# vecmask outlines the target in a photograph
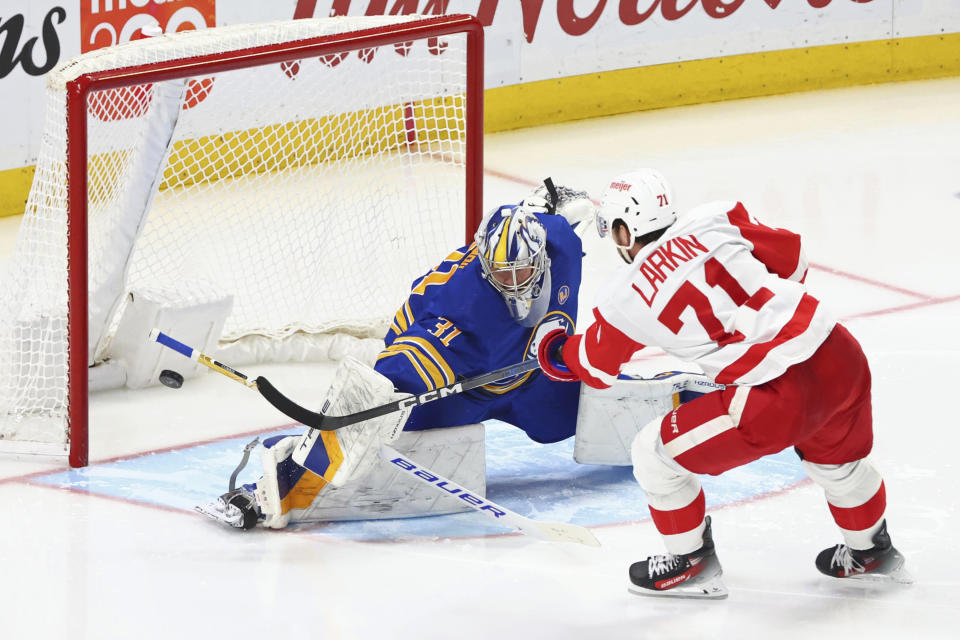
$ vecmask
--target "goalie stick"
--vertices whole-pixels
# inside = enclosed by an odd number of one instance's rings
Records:
[[[248,387],[257,389],[273,406],[289,417],[311,428],[325,430],[333,430],[393,412],[405,407],[421,404],[462,392],[493,382],[538,368],[537,360],[532,359],[435,390],[345,416],[329,416],[311,411],[293,402],[278,391],[262,376],[252,381],[243,373],[229,366],[219,362],[154,328],[150,335],[150,339]],[[601,546],[594,534],[584,527],[567,523],[538,521],[528,518],[479,496],[415,463],[392,447],[381,445],[379,452],[383,460],[405,471],[407,475],[448,495],[459,497],[470,507],[527,535],[546,541],[571,542],[592,546]],[[250,452],[245,451],[245,460]]]
[[[261,376],[253,380],[238,370],[219,362],[154,328],[150,335],[151,339],[211,369],[258,391],[268,402],[285,415],[311,428],[326,431],[334,430],[404,409],[468,391],[478,387],[539,368],[537,360],[531,359],[458,382],[362,411],[342,416],[334,416],[312,411],[298,404],[280,392],[265,378]]]
[[[473,509],[518,530],[522,533],[545,541],[570,542],[599,547],[600,543],[591,531],[583,527],[567,523],[538,521],[528,518],[499,505],[486,498],[482,498],[457,484],[417,464],[390,446],[384,444],[379,447],[382,459],[406,472],[405,474],[448,494],[461,499]]]

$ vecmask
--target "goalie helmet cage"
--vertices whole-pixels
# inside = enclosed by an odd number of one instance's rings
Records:
[[[482,213],[483,30],[477,18],[465,15],[328,18],[233,26],[166,35],[90,52],[58,67],[48,75],[46,124],[33,185],[0,300],[0,438],[18,451],[68,453],[71,467],[88,464],[88,371],[111,358],[111,340],[134,290],[197,305],[226,294],[231,311],[222,326],[223,341],[263,335],[279,340],[294,334],[337,332],[380,337],[405,297],[410,282],[461,242],[471,242]]]

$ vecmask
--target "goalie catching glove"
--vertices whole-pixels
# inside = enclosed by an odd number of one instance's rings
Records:
[[[224,495],[209,505],[197,507],[198,511],[223,523],[238,528],[249,529],[259,520],[268,528],[283,528],[289,523],[292,510],[312,501],[327,483],[338,488],[355,481],[370,472],[379,462],[380,445],[392,443],[399,437],[412,409],[405,409],[332,431],[310,430],[300,436],[278,436],[264,441],[261,455],[264,475],[256,485],[248,485]],[[354,358],[346,357],[339,365],[322,410],[327,415],[346,415],[404,398],[410,395],[397,392],[390,380]]]
[[[554,186],[551,178],[546,178],[543,185],[539,186],[534,192],[525,198],[521,204],[526,209],[533,212],[539,212],[559,215],[566,219],[571,226],[577,229],[579,225],[593,224],[595,212],[595,205],[586,192],[563,186]]]

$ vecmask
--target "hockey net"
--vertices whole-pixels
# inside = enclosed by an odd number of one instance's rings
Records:
[[[71,466],[83,466],[87,458],[87,392],[98,384],[137,387],[155,382],[166,356],[144,333],[152,323],[231,363],[325,356],[328,343],[316,336],[347,335],[351,340],[382,337],[414,278],[471,235],[479,219],[482,124],[482,28],[469,16],[306,19],[158,36],[84,54],[49,73],[46,123],[33,186],[0,297],[0,438],[8,450],[69,451]]]

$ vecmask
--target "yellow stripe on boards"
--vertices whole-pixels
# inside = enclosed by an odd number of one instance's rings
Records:
[[[264,127],[183,141],[175,144],[171,152],[160,190],[170,186],[183,187],[198,183],[213,182],[246,174],[273,172],[350,158],[378,155],[409,147],[408,133],[415,130],[417,143],[424,145],[462,139],[463,133],[459,119],[463,117],[464,105],[462,96],[447,96],[413,103],[412,122],[407,119],[406,105],[401,104]],[[313,141],[311,155],[304,157],[304,146],[291,141]],[[277,141],[290,141],[285,146]]]
[[[735,99],[884,82],[927,79],[960,75],[960,33],[932,35],[763,52],[594,73],[487,89],[484,98],[484,132],[489,133],[539,125],[639,111]],[[242,166],[238,160],[258,155],[272,136],[281,139],[298,135],[318,135],[341,126],[351,131],[351,140],[323,151],[313,162],[381,152],[407,143],[403,104],[381,109],[180,142],[175,146],[165,179],[182,184],[215,180]],[[455,122],[464,109],[462,95],[415,103],[413,114],[419,144],[459,138],[459,125]],[[22,214],[33,173],[33,166],[0,171],[0,216]],[[243,165],[245,173],[284,170],[294,165],[292,153],[282,151]],[[176,176],[186,168],[190,149],[204,152],[196,162],[203,164],[198,178],[186,182]],[[387,127],[356,128],[372,124],[381,115],[387,123]]]
[[[489,133],[539,125],[639,111],[744,98],[885,82],[925,79],[960,75],[960,33],[860,42],[729,56],[580,75],[488,89],[485,93],[485,131]]]
[[[33,179],[35,170],[34,166],[4,170],[0,170],[0,217],[22,214],[26,207],[27,199]]]
[[[298,121],[178,141],[172,146],[158,191],[221,181],[247,175],[283,171],[351,158],[378,155],[406,149],[412,142],[426,149],[447,149],[464,140],[463,122],[465,111],[463,95],[453,95]],[[127,166],[130,154],[129,150],[100,154],[89,158],[88,177],[89,198],[92,204],[113,193],[114,187],[106,181]],[[0,172],[0,215],[17,215],[23,213],[34,169],[30,167]],[[415,133],[415,141],[407,140],[410,133]]]

